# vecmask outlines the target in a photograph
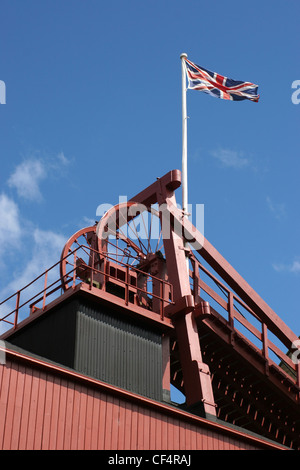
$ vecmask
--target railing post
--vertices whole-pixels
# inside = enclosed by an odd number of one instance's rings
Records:
[[[46,297],[47,281],[48,269],[45,273],[44,289],[43,300],[43,307],[42,307],[44,311],[45,305]]]
[[[297,377],[297,385],[299,388],[300,390],[300,361],[298,360],[296,365]],[[299,393],[299,399],[300,397],[300,391]]]
[[[164,284],[162,279],[160,282],[160,315],[162,321],[164,318]]]
[[[126,267],[126,271],[125,284],[125,304],[128,305],[129,301],[129,284],[128,286],[129,280],[129,267],[127,263]]]
[[[92,259],[91,272],[91,276],[89,290],[91,290],[93,285],[94,271],[94,250],[92,253]]]
[[[230,291],[228,293],[228,307],[227,305],[228,313],[228,318],[230,329],[230,342],[233,347],[234,345],[234,310],[233,293],[234,292]]]
[[[199,301],[200,303],[200,285],[199,262],[198,264],[197,260],[192,260],[192,264],[194,268],[193,275],[193,293],[195,301],[195,303],[196,305]]]
[[[267,358],[268,360],[268,340],[267,331],[267,327],[265,323],[263,323],[262,326],[262,338],[263,354],[266,360]]]
[[[265,359],[265,369],[267,376],[269,373],[269,359],[268,344],[267,325],[264,323],[262,323],[262,349],[263,355]]]
[[[73,289],[75,288],[76,278],[76,251],[74,251],[74,263],[73,278]]]
[[[228,318],[229,324],[231,328],[234,328],[234,314],[233,297],[233,292],[231,291],[229,291],[228,296]]]
[[[229,325],[233,328],[234,319],[233,302],[233,292],[229,291],[228,294],[228,317]]]
[[[14,329],[16,329],[18,321],[19,306],[20,302],[20,291],[17,292],[16,305],[15,313],[14,324]]]

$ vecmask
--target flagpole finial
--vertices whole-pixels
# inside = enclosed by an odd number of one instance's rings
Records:
[[[180,56],[180,59],[187,58],[187,54],[186,53],[182,53]]]

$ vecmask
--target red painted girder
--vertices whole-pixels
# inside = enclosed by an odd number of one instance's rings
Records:
[[[133,197],[129,200],[143,204],[147,207],[158,202],[162,188],[164,193],[165,191],[173,193],[181,184],[181,172],[178,170],[172,170],[160,178],[157,178],[157,181],[153,183],[149,186]]]
[[[257,315],[282,342],[289,350],[292,342],[298,339],[297,335],[287,326],[269,306],[228,262],[211,244],[192,224],[188,219],[184,219],[184,234],[191,239],[195,239],[197,245],[202,245],[202,248],[196,250],[200,255],[222,278]],[[167,199],[166,211],[168,211],[167,217],[173,216],[177,224],[182,224],[182,212],[176,207],[171,199]]]
[[[192,311],[177,318],[174,322],[179,346],[180,360],[182,368],[187,405],[193,405],[202,402],[204,411],[209,415],[216,416],[216,406],[213,393],[211,376],[209,366],[203,362],[201,350],[199,342],[198,330]]]
[[[230,264],[192,224],[188,219],[184,219],[184,232],[191,238],[195,238],[196,242],[202,246],[201,250],[196,250],[200,255],[223,279],[258,316],[289,350],[292,342],[298,340],[297,336],[278,316],[270,307],[254,290]],[[181,172],[178,170],[172,170],[161,178],[132,198],[131,200],[147,205],[159,202],[160,204],[167,203],[168,211],[176,218],[176,223],[182,225],[183,221],[182,216],[182,212],[176,206],[176,202],[174,192],[181,184]]]

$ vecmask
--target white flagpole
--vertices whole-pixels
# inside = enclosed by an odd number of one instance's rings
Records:
[[[188,204],[188,198],[187,175],[187,115],[186,92],[186,67],[184,59],[188,57],[186,53],[182,53],[180,56],[181,60],[182,76],[182,205],[183,215],[187,214]]]
[[[182,205],[183,217],[188,218],[188,193],[187,170],[187,114],[186,91],[187,91],[186,84],[186,71],[185,58],[187,58],[187,54],[183,52],[180,56],[181,60],[182,76]],[[189,273],[189,259],[186,255],[187,272]],[[184,247],[187,247],[187,243],[184,241]]]

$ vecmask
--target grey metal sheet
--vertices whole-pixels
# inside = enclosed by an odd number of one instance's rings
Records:
[[[127,319],[116,316],[113,312],[97,309],[82,304],[78,306],[77,317],[77,327],[75,343],[75,352],[74,369],[109,383],[143,395],[152,398],[162,400],[162,357],[161,334],[140,325],[135,324]]]

